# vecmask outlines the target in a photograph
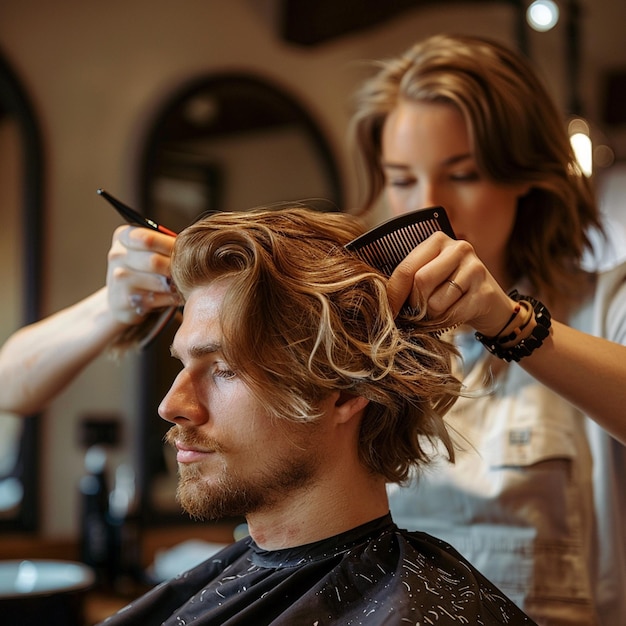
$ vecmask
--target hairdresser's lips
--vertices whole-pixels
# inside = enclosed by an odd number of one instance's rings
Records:
[[[177,450],[177,461],[180,463],[191,463],[205,460],[210,455],[214,452],[210,450],[204,450],[188,447],[176,441],[175,445]]]

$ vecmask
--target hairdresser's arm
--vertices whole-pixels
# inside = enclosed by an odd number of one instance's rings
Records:
[[[0,380],[4,381],[0,388],[0,410],[21,414],[30,414],[40,410],[76,376],[91,361],[104,350],[110,341],[126,326],[112,316],[107,300],[107,288],[102,289],[74,305],[31,325],[21,328],[8,339],[0,351]]]
[[[0,351],[0,410],[26,415],[39,411],[76,377],[82,369],[100,354],[130,325],[139,323],[153,309],[175,304],[176,300],[168,285],[169,261],[173,238],[149,230],[125,226],[116,230],[108,258],[107,285],[83,300],[38,322],[18,330],[5,342]]]
[[[538,380],[581,409],[622,443],[626,444],[626,420],[623,415],[626,404],[626,347],[616,343],[584,333],[553,320],[550,336],[544,341],[543,345],[528,357],[520,361],[520,365]]]
[[[418,293],[426,300],[429,317],[447,316],[452,323],[466,323],[488,337],[497,335],[511,315],[514,304],[475,254],[468,242],[454,242],[442,235],[436,235],[417,247],[396,269],[388,284],[389,300],[397,312],[407,299],[414,307],[418,302]],[[520,361],[520,365],[539,381],[582,410],[620,441],[626,444],[626,421],[623,417],[623,409],[626,405],[626,346],[575,330],[553,319],[550,336],[529,356]],[[450,279],[462,287],[463,294],[448,282]]]

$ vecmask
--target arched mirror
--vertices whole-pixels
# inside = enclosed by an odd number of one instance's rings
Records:
[[[0,278],[3,293],[0,303],[0,342],[4,342],[16,329],[37,319],[39,314],[39,297],[41,234],[42,153],[39,130],[31,106],[23,88],[0,51],[0,203],[3,226],[0,230]],[[22,418],[0,410],[0,530],[33,530],[37,527],[38,507],[37,471],[38,467],[37,416]]]
[[[320,210],[337,210],[342,200],[340,177],[331,149],[313,118],[293,96],[280,87],[254,76],[238,74],[223,74],[200,79],[184,87],[169,100],[158,114],[148,137],[141,170],[141,207],[145,214],[177,232],[207,211],[239,210],[286,201],[308,200]],[[141,509],[144,523],[181,522],[187,519],[175,502],[177,470],[173,451],[164,447],[163,436],[168,426],[157,415],[158,405],[178,372],[178,364],[168,355],[175,328],[173,323],[148,347],[142,360],[142,379],[143,400],[141,408],[140,465]]]

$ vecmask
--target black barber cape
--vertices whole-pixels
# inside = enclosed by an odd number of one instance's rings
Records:
[[[400,530],[388,515],[349,531],[322,541],[294,548],[272,551],[262,550],[248,537],[225,548],[198,566],[160,585],[103,622],[102,626],[259,626],[268,625],[279,626],[421,625],[533,625],[532,621],[449,545],[424,533]]]

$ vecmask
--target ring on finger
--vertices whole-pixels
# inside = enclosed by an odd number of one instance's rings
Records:
[[[448,279],[448,284],[459,291],[462,297],[465,293],[465,292],[460,285],[453,280],[452,279]]]
[[[134,293],[129,295],[128,300],[130,305],[135,311],[138,316],[143,316],[146,311],[143,305],[143,295]]]

